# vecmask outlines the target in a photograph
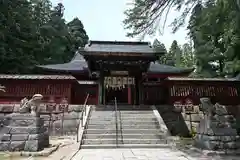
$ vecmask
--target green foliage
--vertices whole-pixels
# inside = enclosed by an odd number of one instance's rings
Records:
[[[157,55],[159,58],[159,62],[162,64],[164,64],[172,66],[187,68],[193,68],[195,65],[195,59],[193,53],[192,45],[188,43],[185,43],[182,47],[178,45],[178,43],[175,39],[173,42],[169,50],[170,51],[167,51],[164,44],[160,42],[157,39],[153,41],[153,46],[156,52],[165,52],[165,54],[163,55]]]
[[[203,2],[200,0],[162,0],[158,1],[154,0],[134,0],[130,8],[125,11],[126,18],[125,18],[124,22],[125,26],[129,31],[130,32],[126,35],[130,37],[141,36],[145,36],[146,34],[151,35],[155,33],[156,29],[160,29],[165,27],[166,20],[170,11],[174,9],[178,11],[182,11],[182,15],[181,13],[179,17],[176,17],[172,24],[173,28],[173,32],[177,32],[175,31],[184,24],[185,20],[185,19],[190,13],[193,7],[197,4]],[[163,25],[161,27],[160,25],[161,21]],[[208,0],[206,1],[210,1],[212,0]]]
[[[55,7],[53,9],[49,0],[24,0],[18,1],[0,0],[0,62],[1,64],[0,73],[31,73],[33,67],[38,64],[61,63],[68,61],[77,49],[85,45],[88,41],[88,37],[80,20],[76,19],[67,24],[63,18],[64,10],[64,6],[60,3]]]
[[[177,29],[183,25],[187,16],[190,15],[190,20],[188,24],[189,35],[193,43],[193,52],[186,48],[188,46],[183,46],[184,50],[188,50],[190,56],[182,55],[186,53],[175,52],[177,48],[173,46],[173,50],[163,56],[160,61],[165,63],[169,57],[173,58],[171,65],[182,66],[190,66],[196,64],[197,70],[194,76],[203,77],[215,77],[234,76],[240,72],[240,52],[239,54],[240,46],[240,0],[233,0],[229,1],[223,0],[168,0],[161,1],[143,0],[134,0],[134,2],[130,8],[125,11],[126,17],[124,21],[125,27],[129,31],[128,36],[132,37],[137,36],[145,36],[146,34],[150,35],[154,34],[157,30],[164,28],[168,13],[174,9],[182,13],[179,17],[175,17],[175,20],[172,22],[173,32],[177,31]],[[180,59],[185,56],[185,59]]]
[[[182,54],[181,51],[182,53],[181,49],[178,44],[176,40],[175,40],[173,41],[168,53],[168,57],[167,59],[172,62],[170,62],[172,66],[175,66],[180,67]]]
[[[181,50],[182,48],[181,57],[181,61],[180,66],[183,67],[190,68],[194,68],[195,66],[195,62],[196,64],[195,60],[194,51],[191,43],[186,43],[182,46]]]
[[[165,45],[156,39],[155,39],[153,43],[153,47],[156,53],[156,57],[157,56],[159,61],[162,62],[162,57],[166,56],[164,54],[164,56],[161,54],[158,53],[162,53],[166,54],[167,52]]]
[[[195,56],[196,54],[198,72],[200,76],[211,77],[222,77],[227,75],[231,75],[233,76],[240,71],[240,63],[239,59],[240,57],[238,51],[240,48],[240,44],[239,13],[239,9],[236,0],[231,1],[217,0],[218,1],[207,2],[209,3],[200,4],[195,7],[193,11],[190,19],[189,26],[190,35],[194,42]]]
[[[191,127],[191,129],[190,134],[193,139],[196,135],[197,133],[197,132],[195,128],[193,127]]]

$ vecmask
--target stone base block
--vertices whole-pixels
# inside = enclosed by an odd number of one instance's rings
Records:
[[[25,145],[25,141],[14,141],[10,142],[8,150],[11,151],[20,151],[24,150]]]
[[[41,145],[41,141],[37,140],[29,140],[27,141],[26,141],[24,149],[24,151],[34,152],[42,150],[44,148],[42,144]]]
[[[238,149],[240,148],[239,137],[237,136],[215,136],[201,135],[197,135],[195,141],[195,146],[202,149],[211,150],[227,150],[225,149],[232,150]]]
[[[10,122],[5,124],[4,126],[0,128],[0,151],[23,151],[34,152],[39,151],[49,146],[49,135],[47,131],[46,133],[46,127],[43,126],[44,122],[42,118],[37,117],[33,116],[30,114],[22,114],[16,113],[8,115],[5,118],[5,122]]]
[[[218,150],[220,146],[219,142],[217,141],[206,141],[199,140],[195,141],[195,146],[202,149],[211,150]]]
[[[0,141],[0,151],[8,151],[10,142],[9,141],[3,142],[5,141]]]

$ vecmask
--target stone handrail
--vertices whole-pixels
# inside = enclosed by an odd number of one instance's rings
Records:
[[[88,119],[91,109],[92,106],[90,105],[86,105],[86,109],[85,113],[86,111],[86,116],[83,116],[82,118],[82,122],[80,123],[79,124],[77,135],[77,142],[80,142],[83,134],[84,129],[88,120]]]

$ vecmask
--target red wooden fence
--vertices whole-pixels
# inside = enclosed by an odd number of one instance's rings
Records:
[[[168,103],[173,104],[173,103],[179,101],[177,102],[185,103],[185,99],[190,99],[195,105],[200,104],[200,98],[205,97],[209,97],[212,101],[214,103],[218,102],[219,103],[229,105],[235,105],[240,104],[240,85],[239,81],[221,80],[217,80],[212,79],[207,80],[201,79],[203,80],[187,79],[172,79],[167,81],[168,85],[169,95]]]
[[[44,96],[44,100],[48,101],[47,100],[51,97],[55,97],[54,98],[56,102],[61,101],[62,98],[67,98],[69,101],[71,98],[71,83],[66,82],[62,81],[54,81],[36,80],[23,81],[21,80],[15,80],[11,81],[7,81],[7,83],[1,83],[6,87],[5,91],[7,92],[1,92],[0,95],[0,99],[1,103],[8,102],[20,102],[21,99],[25,97],[30,98],[35,94],[41,94]]]

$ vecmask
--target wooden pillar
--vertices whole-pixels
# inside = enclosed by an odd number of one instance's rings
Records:
[[[139,78],[137,75],[135,78],[135,105],[139,105]]]
[[[104,85],[103,87],[104,83],[104,78],[102,74],[100,74],[99,84],[98,91],[99,91],[98,94],[99,103],[100,105],[103,104],[103,93]]]
[[[128,103],[130,106],[132,102],[131,101],[131,93],[132,95],[131,90],[131,86],[129,84],[128,89]]]
[[[139,86],[138,84],[139,90],[139,96],[138,94],[139,98],[139,103],[140,105],[143,104],[143,100],[142,102],[143,97],[142,95],[144,94],[142,93],[143,91],[142,87],[143,89],[142,80],[142,76],[139,76],[139,82],[138,80]]]
[[[106,98],[105,97],[106,93],[104,92],[106,92],[104,84],[104,77],[103,75],[102,88],[102,102],[104,106],[105,104],[105,100]]]

